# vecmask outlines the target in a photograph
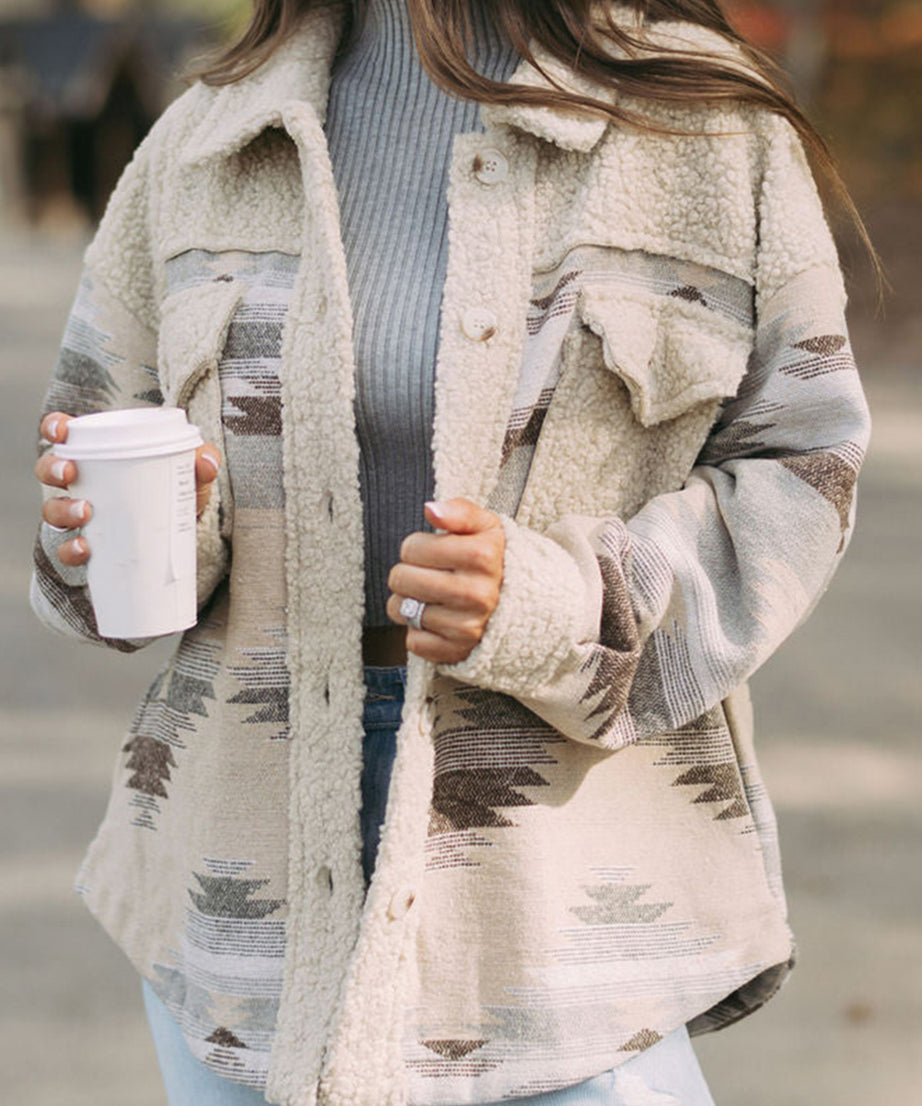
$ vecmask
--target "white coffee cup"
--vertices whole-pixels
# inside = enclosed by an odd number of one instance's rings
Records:
[[[172,407],[149,407],[114,410],[70,419],[66,441],[53,447],[56,456],[76,462],[77,480],[68,489],[70,495],[90,501],[93,516],[82,528],[90,548],[86,578],[100,636],[115,638],[153,637],[184,630],[196,623],[196,576],[195,449],[203,443],[197,427],[188,423],[184,409]]]

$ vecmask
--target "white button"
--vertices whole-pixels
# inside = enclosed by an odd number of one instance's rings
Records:
[[[488,148],[479,152],[476,156],[473,163],[474,174],[481,183],[489,185],[501,182],[508,176],[509,164],[505,156],[498,149]]]
[[[389,903],[387,912],[390,919],[396,921],[407,915],[415,900],[415,891],[413,887],[409,886],[403,886],[393,894]]]
[[[498,327],[498,321],[496,315],[486,307],[472,307],[465,311],[462,317],[461,324],[464,334],[473,341],[487,341],[495,335]]]

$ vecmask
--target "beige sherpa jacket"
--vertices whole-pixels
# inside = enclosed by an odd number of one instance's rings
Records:
[[[837,257],[801,147],[787,123],[762,111],[731,107],[656,109],[682,136],[655,135],[552,109],[485,107],[486,132],[458,136],[450,166],[448,271],[442,306],[433,453],[438,497],[468,496],[500,512],[508,538],[500,600],[482,641],[463,664],[440,669],[413,657],[377,870],[365,897],[360,862],[362,542],[353,410],[351,317],[335,191],[322,126],[337,14],[324,8],[254,75],[219,90],[196,85],[164,114],[124,175],[91,248],[47,406],[76,411],[159,401],[183,405],[228,460],[199,530],[200,618],[140,706],[118,758],[109,810],[76,881],[87,904],[168,1004],[200,1059],[286,1106],[387,1106],[489,1102],[570,1085],[619,1064],[684,1022],[701,1032],[746,1015],[777,989],[791,960],[773,816],[756,764],[745,682],[821,596],[852,532],[853,487],[868,435],[867,413],[848,345]],[[99,642],[83,579],[56,564],[48,531],[38,544],[32,603],[50,625]],[[684,25],[656,29],[695,47],[715,48],[714,39]],[[540,86],[545,79],[524,62],[515,77]],[[574,74],[549,66],[566,83],[587,88]]]

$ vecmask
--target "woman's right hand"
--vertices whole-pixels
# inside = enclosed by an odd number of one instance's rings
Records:
[[[85,500],[62,496],[45,499],[42,509],[42,516],[45,522],[60,530],[75,530],[85,524],[92,517],[92,506]],[[214,445],[207,443],[196,450],[195,468],[197,517],[203,512],[210,498],[212,485],[217,476],[221,461],[220,453]],[[35,466],[35,475],[44,486],[66,489],[77,479],[77,467],[74,461],[57,458],[50,449],[40,457]],[[76,566],[84,564],[89,559],[90,551],[85,536],[78,535],[62,543],[57,550],[58,559],[65,565]],[[67,425],[72,416],[57,411],[44,416],[40,426],[40,433],[49,443],[58,444],[67,439]]]

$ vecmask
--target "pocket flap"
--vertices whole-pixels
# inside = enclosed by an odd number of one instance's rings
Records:
[[[235,280],[218,279],[179,290],[169,295],[163,302],[159,334],[158,361],[161,390],[168,405],[185,406],[190,396],[204,375],[217,367],[233,314],[243,295],[243,285]]]
[[[700,404],[735,395],[746,369],[753,342],[752,328],[733,318],[678,295],[663,295],[625,290],[623,285],[588,280],[580,291],[580,310],[582,322],[601,339],[604,364],[622,379],[629,392],[633,414],[642,425],[649,426],[677,417]]]

